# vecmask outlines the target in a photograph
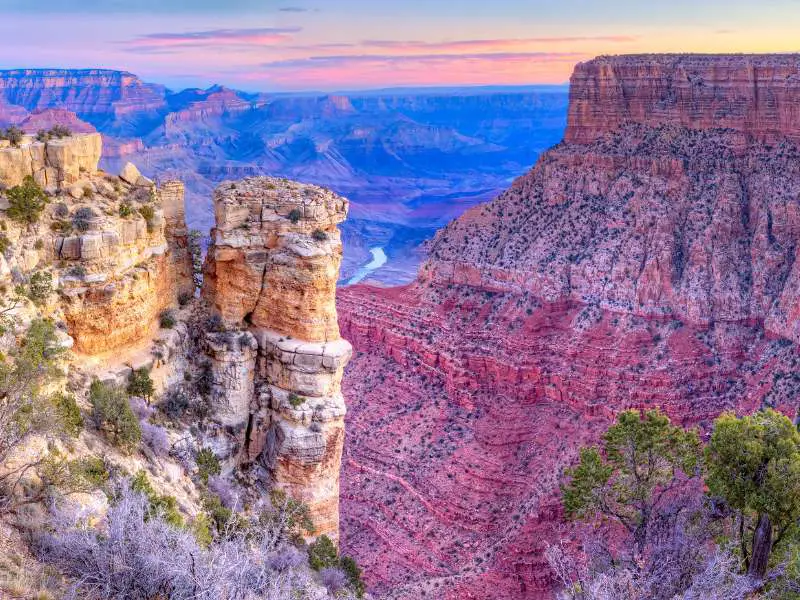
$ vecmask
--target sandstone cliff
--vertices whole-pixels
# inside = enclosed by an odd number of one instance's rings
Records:
[[[796,251],[800,244],[798,148],[796,144],[797,57],[604,57],[575,68],[566,141],[545,154],[534,168],[492,203],[476,207],[438,233],[416,284],[386,290],[357,285],[339,293],[340,325],[357,350],[345,376],[345,393],[350,400],[342,485],[343,548],[362,562],[377,591],[395,598],[550,598],[553,580],[542,554],[546,543],[562,538],[579,542],[580,530],[562,523],[557,484],[560,472],[575,460],[578,447],[595,439],[620,409],[660,407],[681,423],[706,427],[722,409],[750,411],[764,405],[797,410],[798,383]]]
[[[3,236],[10,244],[0,260],[0,270],[10,283],[17,284],[38,272],[49,272],[53,279],[56,294],[50,297],[47,308],[55,318],[63,319],[77,352],[89,354],[100,354],[113,350],[132,347],[153,337],[161,310],[176,304],[178,293],[193,291],[190,260],[186,248],[186,227],[183,218],[183,191],[180,183],[168,183],[160,190],[130,165],[120,178],[97,171],[102,144],[99,134],[71,136],[42,143],[26,139],[19,146],[0,149],[0,183],[7,189],[18,185],[30,175],[48,192],[47,204],[37,223],[27,224],[5,219]],[[9,209],[6,200],[1,209]]]
[[[207,337],[207,349],[213,360],[214,380],[217,390],[214,409],[216,416],[239,433],[242,464],[256,462],[267,470],[273,484],[310,507],[317,534],[326,534],[337,540],[339,527],[339,474],[344,435],[345,405],[340,386],[344,367],[351,355],[351,345],[340,338],[335,303],[335,295],[342,249],[337,225],[346,218],[348,202],[321,188],[272,178],[252,178],[220,185],[215,195],[216,223],[206,261],[203,295],[223,319],[226,328],[246,328],[244,334],[210,333]]]
[[[633,122],[651,126],[667,124],[678,125],[694,129],[729,129],[744,133],[758,141],[774,143],[786,138],[800,141],[800,109],[796,103],[800,91],[800,55],[657,55],[605,56],[577,65],[571,80],[568,125],[565,141],[581,143],[591,142],[625,123]]]

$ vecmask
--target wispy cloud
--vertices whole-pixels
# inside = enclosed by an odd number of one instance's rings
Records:
[[[298,27],[287,27],[283,28],[254,28],[220,29],[184,32],[167,32],[146,34],[122,43],[130,50],[137,52],[153,52],[203,47],[226,46],[267,46],[280,44],[292,40],[294,35],[302,30]]]
[[[279,8],[279,12],[302,13],[309,12],[309,9],[301,7],[293,6],[289,6],[285,7]]]
[[[514,50],[521,51],[538,47],[555,45],[587,43],[605,43],[624,44],[636,42],[639,38],[635,36],[625,35],[611,35],[607,36],[556,36],[521,38],[473,39],[429,42],[425,41],[381,40],[364,40],[352,43],[326,43],[296,48],[311,50],[324,50],[340,48],[356,48],[390,50],[395,50],[406,53],[418,52],[422,53],[437,52],[493,52],[505,50]]]
[[[364,54],[342,55],[324,55],[284,60],[273,61],[261,64],[266,68],[290,68],[305,67],[311,65],[327,65],[339,67],[345,67],[350,64],[359,64],[368,63],[385,65],[403,63],[430,63],[460,61],[500,62],[541,61],[573,61],[577,58],[585,56],[585,53],[571,52],[503,52],[499,53],[443,53],[421,54]]]

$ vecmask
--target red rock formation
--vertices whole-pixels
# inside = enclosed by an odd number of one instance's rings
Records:
[[[669,123],[697,129],[727,128],[746,133],[757,140],[773,142],[787,137],[796,141],[800,139],[800,109],[797,99],[800,94],[800,55],[667,55],[611,56],[601,57],[578,65],[572,77],[568,129],[564,139],[569,142],[585,143],[597,139],[625,122],[637,122],[651,126]]]
[[[107,117],[118,117],[137,112],[158,111],[165,107],[165,87],[145,83],[131,73],[98,69],[76,70],[52,69],[20,69],[0,71],[0,97],[13,104],[32,110],[56,107],[65,109],[82,116]]]
[[[793,141],[795,124],[781,124],[792,78],[766,76],[798,63],[787,57],[721,57],[718,64],[707,57],[625,57],[599,59],[578,67],[573,82],[568,140],[544,155],[534,169],[493,202],[473,209],[438,233],[416,283],[406,288],[380,289],[358,286],[340,292],[340,326],[357,351],[348,369],[344,389],[350,401],[342,487],[342,544],[361,562],[375,589],[391,598],[552,598],[552,580],[543,555],[545,544],[561,538],[578,542],[579,529],[562,523],[556,485],[563,469],[575,460],[578,447],[597,438],[620,409],[660,406],[679,422],[707,426],[718,413],[731,407],[748,412],[766,403],[794,410],[798,393],[798,288],[795,257],[800,239],[800,151]],[[691,103],[676,88],[702,65],[702,90],[717,89],[721,100]],[[758,73],[758,98],[746,109],[731,100],[748,94],[728,85],[749,68]],[[722,105],[737,106],[742,119],[724,118],[725,129],[711,128]]]
[[[19,127],[24,131],[28,133],[36,133],[41,130],[48,130],[56,125],[65,126],[73,133],[83,134],[96,132],[95,127],[79,119],[75,113],[62,109],[42,109],[32,113],[19,123]]]
[[[353,349],[339,334],[335,298],[342,248],[338,226],[347,216],[348,201],[323,188],[272,178],[250,178],[221,184],[215,194],[216,225],[205,264],[203,294],[229,327],[247,328],[246,336],[221,334],[207,335],[216,389],[214,404],[215,419],[238,429],[242,464],[262,466],[269,484],[308,505],[315,528],[314,535],[325,534],[337,541],[339,534],[339,479],[344,436],[345,401],[341,392],[341,378]]]

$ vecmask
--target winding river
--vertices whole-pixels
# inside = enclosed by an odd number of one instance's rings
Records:
[[[347,281],[345,285],[353,285],[358,283],[365,279],[369,274],[385,265],[388,260],[388,258],[382,247],[377,247],[369,249],[373,259],[368,263],[359,268],[357,272]]]

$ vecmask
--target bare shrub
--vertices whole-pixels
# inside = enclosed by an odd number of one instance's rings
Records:
[[[320,571],[320,579],[330,594],[336,594],[345,589],[349,583],[349,578],[340,568],[325,568]]]
[[[94,600],[132,600],[158,598],[173,600],[256,600],[286,600],[310,596],[317,586],[301,554],[294,548],[280,542],[269,528],[252,527],[246,532],[225,536],[204,549],[189,532],[170,526],[163,518],[150,516],[148,499],[124,486],[99,530],[88,526],[86,516],[71,510],[55,511],[50,532],[43,534],[36,544],[40,557],[61,570],[73,580],[69,598],[88,598]]]
[[[144,419],[140,424],[142,440],[147,446],[151,448],[156,455],[161,456],[166,456],[170,450],[170,442],[166,430],[162,427],[152,424]]]

